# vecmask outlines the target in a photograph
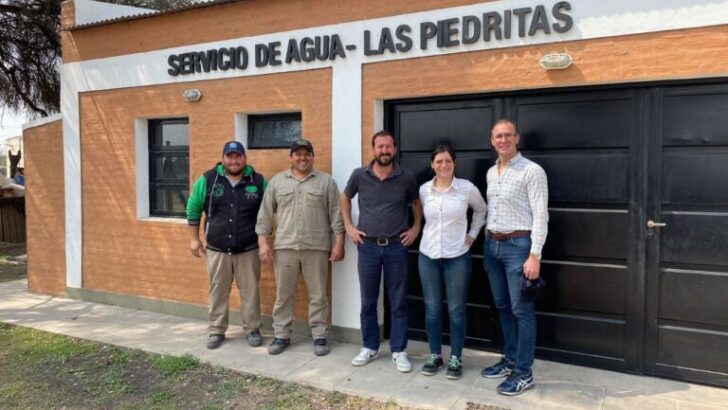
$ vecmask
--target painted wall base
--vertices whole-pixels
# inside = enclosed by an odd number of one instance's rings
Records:
[[[101,291],[66,287],[66,297],[72,299],[147,311],[207,321],[207,307],[203,306],[123,294]],[[330,336],[331,340],[359,345],[362,341],[360,329],[332,326]],[[293,335],[311,337],[310,328],[306,320],[294,320],[293,327]],[[241,316],[238,310],[231,310],[229,321],[232,327],[236,326],[241,323]],[[262,316],[262,326],[264,331],[272,329],[272,316]],[[383,334],[383,329],[380,325],[380,334]]]

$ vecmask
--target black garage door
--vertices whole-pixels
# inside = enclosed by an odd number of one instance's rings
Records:
[[[537,302],[538,328],[537,354],[544,358],[625,371],[653,374],[728,386],[728,247],[728,83],[706,83],[698,85],[648,85],[606,89],[564,90],[387,102],[386,126],[398,137],[401,164],[415,172],[421,184],[430,178],[429,153],[436,143],[449,142],[458,153],[457,176],[472,180],[485,194],[485,172],[495,159],[488,140],[492,123],[503,116],[517,121],[522,138],[520,149],[525,155],[543,166],[549,178],[550,220],[542,270],[548,286]],[[482,236],[474,246],[473,281],[469,292],[467,346],[498,350],[502,344],[496,314],[482,265]],[[414,250],[410,266],[410,338],[425,340],[424,312]]]

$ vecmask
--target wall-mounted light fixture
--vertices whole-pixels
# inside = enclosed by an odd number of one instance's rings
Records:
[[[195,102],[201,99],[202,95],[201,91],[197,89],[188,89],[183,92],[183,97],[189,102]]]
[[[559,70],[568,68],[573,62],[572,58],[569,54],[565,53],[553,53],[544,55],[540,60],[540,65],[543,69],[548,70]]]

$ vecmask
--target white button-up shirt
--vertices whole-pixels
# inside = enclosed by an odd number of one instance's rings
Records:
[[[494,232],[507,233],[517,230],[531,230],[531,253],[540,255],[547,236],[548,222],[548,191],[546,175],[542,167],[517,153],[506,165],[501,175],[498,174],[498,162],[487,171],[487,198],[488,204],[487,229]]]
[[[454,177],[451,186],[441,191],[433,186],[433,180],[427,182],[420,187],[419,193],[423,208],[425,220],[419,251],[431,259],[450,258],[461,256],[469,250],[469,246],[465,243],[466,233],[475,240],[484,224],[487,208],[485,201],[479,191],[470,181]],[[467,210],[470,206],[473,210],[472,223],[468,232]]]

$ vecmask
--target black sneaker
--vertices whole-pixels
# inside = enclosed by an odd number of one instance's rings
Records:
[[[261,346],[263,341],[260,333],[259,330],[252,330],[246,336],[248,344],[252,347],[256,347]]]
[[[317,338],[313,340],[314,350],[314,354],[317,356],[322,356],[327,355],[330,351],[330,349],[327,338]]]
[[[490,378],[494,379],[499,378],[506,377],[514,372],[515,366],[504,357],[503,356],[499,362],[489,367],[485,368],[481,371],[481,376],[485,378]]]
[[[268,348],[268,353],[272,355],[276,355],[281,353],[290,343],[290,339],[274,338]]]
[[[443,367],[444,363],[440,355],[438,354],[429,354],[427,361],[423,366],[421,372],[423,375],[430,376],[435,375],[439,369]]]
[[[535,387],[534,377],[530,371],[527,373],[518,373],[514,372],[503,382],[497,387],[497,392],[504,395],[512,396],[520,394],[529,389]]]
[[[216,349],[221,345],[225,338],[225,334],[210,334],[207,341],[206,346],[209,349]]]
[[[462,375],[462,362],[460,358],[451,354],[446,374],[446,378],[453,380],[461,379]]]

